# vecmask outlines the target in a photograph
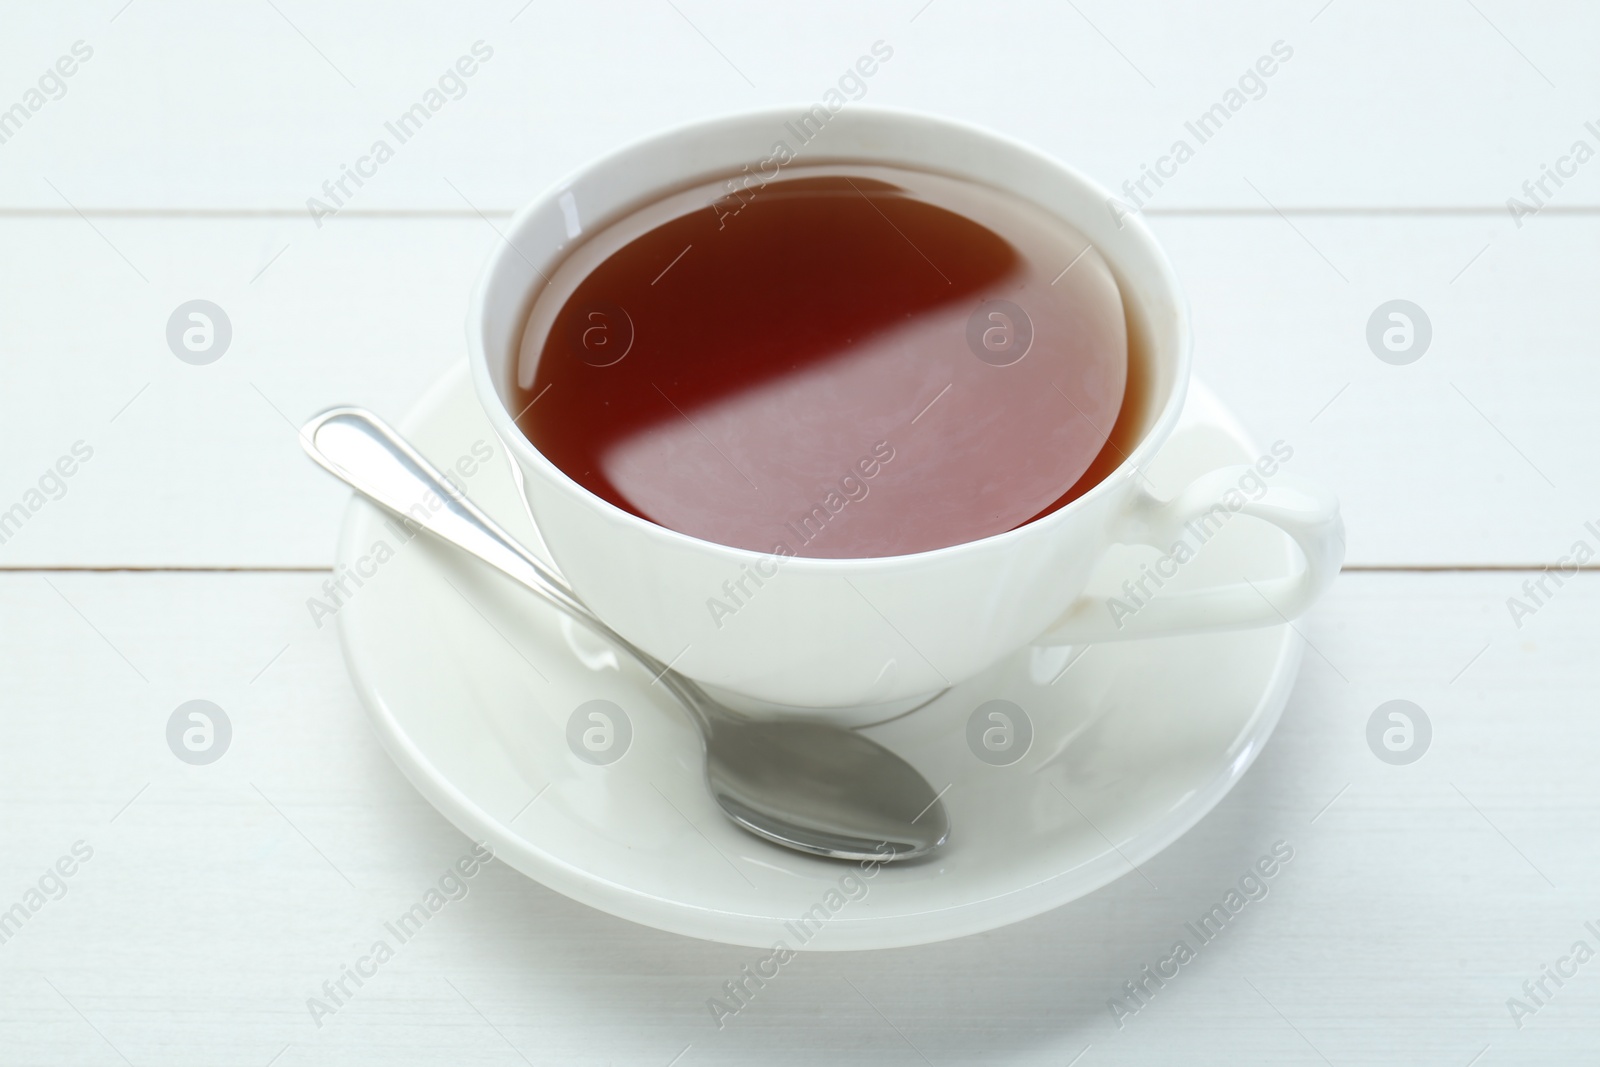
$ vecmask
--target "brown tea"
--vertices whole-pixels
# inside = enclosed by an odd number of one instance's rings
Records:
[[[835,558],[891,556],[951,546],[1016,528],[1085,490],[1130,388],[1127,328],[1118,287],[1103,259],[1076,229],[1024,200],[991,188],[923,172],[868,166],[793,168],[764,185],[698,187],[664,198],[578,241],[533,303],[520,354],[512,408],[531,443],[575,481],[617,506],[665,527],[713,542],[765,552]]]

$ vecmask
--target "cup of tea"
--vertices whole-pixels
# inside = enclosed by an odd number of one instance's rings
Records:
[[[734,114],[646,138],[583,167],[518,212],[490,257],[471,298],[467,328],[474,387],[510,457],[531,516],[571,588],[614,630],[737,708],[859,724],[914,706],[1028,644],[1069,645],[1280,623],[1306,610],[1338,573],[1344,546],[1337,502],[1328,492],[1260,464],[1211,471],[1168,500],[1152,494],[1142,471],[1175,429],[1190,374],[1190,317],[1171,265],[1140,219],[1116,210],[1106,191],[1054,158],[973,125],[895,109],[814,105]],[[1111,544],[1147,544],[1166,552],[1191,524],[1212,524],[1239,512],[1276,525],[1298,545],[1304,563],[1291,577],[1139,598],[1136,612],[1083,593]]]

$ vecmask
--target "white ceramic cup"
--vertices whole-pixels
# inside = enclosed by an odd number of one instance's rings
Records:
[[[1253,478],[1249,465],[1213,471],[1168,501],[1151,496],[1140,471],[1168,439],[1183,407],[1191,362],[1188,310],[1171,265],[1140,219],[1113,210],[1106,191],[1053,158],[978,127],[911,112],[851,105],[827,118],[822,130],[801,147],[791,132],[803,106],[717,118],[646,138],[595,161],[550,189],[516,215],[476,284],[466,324],[476,394],[514,462],[530,513],[560,570],[589,607],[616,631],[733,705],[759,713],[816,715],[855,725],[912,707],[1027,644],[1060,645],[1282,623],[1304,611],[1336,576],[1343,558],[1342,525],[1333,495],[1282,474]],[[1122,291],[1131,347],[1145,362],[1146,396],[1123,417],[1137,419],[1137,442],[1121,465],[1077,500],[1019,528],[969,543],[897,557],[853,559],[775,557],[690,537],[622,510],[580,486],[530,444],[508,410],[525,323],[545,277],[583,237],[663,195],[732,175],[771,159],[777,141],[788,141],[797,163],[882,164],[937,172],[1003,189],[1055,213],[1083,232],[1108,263]],[[1299,545],[1305,566],[1288,578],[1155,596],[1130,615],[1082,592],[1108,546],[1118,542],[1169,548],[1189,521],[1215,522],[1237,512],[1275,523]],[[743,577],[748,596],[732,618],[708,610],[708,602]]]

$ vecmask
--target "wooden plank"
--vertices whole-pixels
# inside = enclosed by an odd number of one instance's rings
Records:
[[[1150,198],[1157,208],[1470,207],[1495,211],[1581,138],[1598,147],[1600,76],[1590,53],[1600,14],[1591,4],[1427,1],[1397,7],[1360,0],[1241,0],[1149,13],[1108,0],[1066,5],[968,5],[910,0],[871,10],[836,0],[795,11],[731,12],[709,0],[667,5],[602,4],[526,6],[524,0],[461,8],[284,3],[219,7],[194,0],[155,5],[107,0],[91,9],[39,6],[8,13],[0,66],[11,72],[0,106],[10,107],[79,39],[95,51],[58,99],[48,99],[0,149],[0,206],[24,209],[246,209],[284,211],[310,230],[305,201],[359,157],[479,39],[495,53],[406,145],[351,200],[351,210],[469,210],[509,210],[588,159],[650,131],[734,109],[817,101],[877,39],[896,50],[861,99],[953,115],[1034,142],[1117,189],[1185,140],[1195,152]],[[1600,207],[1600,164],[1587,165],[1549,197],[1558,208]],[[1280,40],[1293,55],[1262,84],[1229,101],[1239,81]],[[1215,136],[1199,137],[1185,127],[1216,104],[1235,105]]]
[[[10,384],[0,401],[8,444],[4,461],[7,508],[78,440],[95,450],[93,458],[0,549],[5,563],[219,566],[328,565],[345,493],[303,456],[294,431],[311,414],[339,402],[357,402],[397,417],[447,368],[464,359],[462,327],[468,291],[496,233],[480,220],[359,221],[297,242],[281,220],[113,220],[100,225],[104,235],[150,280],[146,281],[80,219],[9,221],[7,239],[36,253],[6,260],[0,306],[10,327]],[[180,303],[206,298],[223,308],[233,327],[231,346],[218,361],[200,367],[180,361],[167,344],[167,321]]]
[[[396,419],[463,353],[462,320],[471,282],[498,235],[485,219],[343,219],[307,237],[284,219],[38,219],[0,220],[0,241],[27,252],[0,262],[0,314],[8,325],[8,388],[0,393],[0,511],[25,500],[46,470],[81,440],[95,455],[0,548],[0,566],[328,566],[343,493],[301,456],[291,429],[318,409],[358,402]],[[1586,303],[1575,297],[1600,285],[1593,252],[1600,218],[1545,217],[1519,231],[1497,218],[1297,217],[1156,218],[1196,313],[1197,370],[1265,443],[1282,438],[1296,450],[1293,469],[1331,485],[1345,501],[1351,563],[1362,565],[1475,565],[1556,561],[1599,519],[1600,480],[1581,448],[1600,375]],[[179,304],[201,296],[225,308],[235,331],[229,352],[207,367],[182,363],[166,345],[166,321]],[[1378,360],[1365,339],[1369,316],[1393,297],[1413,300],[1428,314],[1434,338],[1420,361],[1399,367]]]
[[[680,1062],[829,1063],[864,1048],[889,1063],[989,1058],[1063,1064],[1092,1044],[1093,1063],[1318,1062],[1391,1064],[1466,1063],[1489,1043],[1505,1062],[1565,1062],[1600,1036],[1600,983],[1570,979],[1518,1030],[1505,1002],[1564,953],[1600,915],[1586,889],[1600,873],[1600,788],[1588,765],[1600,738],[1600,681],[1593,664],[1600,582],[1587,573],[1568,584],[1518,631],[1502,607],[1521,579],[1513,574],[1348,574],[1301,627],[1312,648],[1280,729],[1239,787],[1197,828],[1144,868],[1152,884],[1132,875],[1079,902],[1005,930],[929,948],[799,959],[720,1031],[705,1003],[758,954],[643,930],[562,899],[497,864],[319,1029],[305,1001],[368,946],[384,917],[414,901],[470,845],[417,797],[377,747],[346,679],[331,629],[314,630],[304,607],[314,575],[48,575],[0,575],[0,653],[13,669],[0,713],[0,905],[8,906],[80,839],[94,854],[0,951],[0,1028],[13,1059],[37,1065],[117,1061],[108,1043],[133,1063],[385,1063],[519,1062],[666,1063],[690,1046]],[[1261,899],[1119,1030],[1107,1004],[1280,839],[1296,853]],[[183,765],[167,749],[162,730],[174,707],[196,697],[222,705],[235,727],[230,751],[209,767]],[[1366,720],[1382,701],[1414,700],[1432,720],[1431,750],[1409,767],[1380,763],[1365,741]]]
[[[1556,561],[1581,537],[1600,547],[1584,524],[1599,519],[1596,488],[1582,443],[1593,438],[1587,400],[1597,343],[1579,295],[1588,283],[1597,223],[1587,218],[1542,219],[1519,232],[1497,219],[1298,218],[1161,220],[1160,226],[1188,289],[1196,325],[1196,369],[1264,440],[1284,439],[1297,449],[1298,470],[1335,488],[1345,505],[1351,563],[1371,565],[1495,564]],[[1380,307],[1397,298],[1418,304],[1431,325],[1432,341],[1418,360],[1405,366],[1385,363],[1368,343],[1368,324]]]

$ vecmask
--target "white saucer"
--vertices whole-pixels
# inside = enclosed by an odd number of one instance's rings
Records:
[[[684,713],[642,670],[508,580],[422,535],[402,543],[377,509],[356,499],[340,532],[339,563],[372,575],[337,614],[347,662],[384,745],[421,793],[468,836],[490,842],[498,858],[554,890],[619,917],[684,935],[764,948],[847,950],[922,944],[996,928],[1062,905],[1130,872],[1194,826],[1245,772],[1280,718],[1302,650],[1288,627],[1094,646],[1085,650],[1025,649],[917,712],[865,730],[915,764],[943,794],[952,821],[951,841],[928,862],[883,866],[868,879],[853,865],[809,857],[760,841],[726,821],[704,789],[699,741]],[[464,481],[473,497],[507,529],[543,551],[515,491],[505,452],[477,406],[464,367],[447,375],[402,424],[403,431],[443,469],[487,445],[494,457]],[[1194,382],[1182,424],[1148,472],[1159,493],[1171,493],[1197,473],[1261,455],[1210,392]],[[1185,587],[1290,573],[1294,552],[1282,534],[1249,519],[1226,525],[1177,576]],[[1008,767],[982,762],[968,745],[968,720],[981,703],[1006,699],[1025,709],[1035,734],[1026,755]],[[620,760],[593,766],[568,747],[568,723],[576,708],[598,698],[623,707],[632,725],[632,742]],[[1100,570],[1095,587],[1111,595],[1148,555],[1118,548]],[[828,922],[814,937],[793,921],[808,914]],[[379,564],[372,548],[380,540],[396,552]]]

